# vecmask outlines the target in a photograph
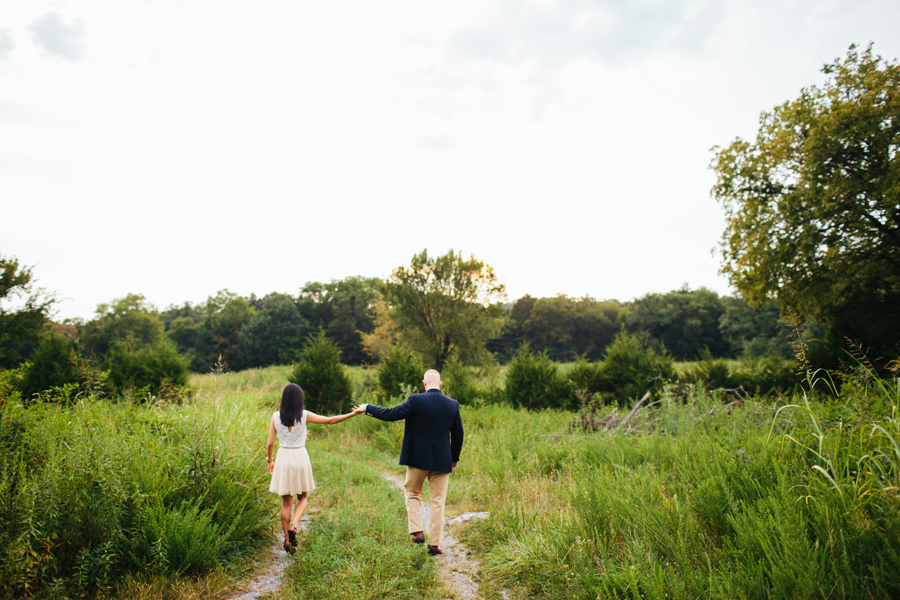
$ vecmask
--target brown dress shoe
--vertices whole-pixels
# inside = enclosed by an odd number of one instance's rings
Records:
[[[411,539],[413,543],[421,544],[425,542],[425,539],[424,534],[422,531],[410,534],[411,535]]]
[[[427,547],[428,551],[429,554],[433,556],[439,555],[443,554],[442,553],[441,549],[437,546],[428,545]]]

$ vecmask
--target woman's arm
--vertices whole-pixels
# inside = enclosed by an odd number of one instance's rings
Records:
[[[274,420],[270,421],[269,435],[266,447],[267,459],[267,467],[270,475],[273,473],[274,465],[273,453],[276,434],[276,430],[274,424]]]
[[[307,411],[307,423],[326,424],[334,424],[339,423],[345,420],[362,413],[365,409],[356,408],[351,412],[346,414],[328,417],[318,415],[314,413]]]

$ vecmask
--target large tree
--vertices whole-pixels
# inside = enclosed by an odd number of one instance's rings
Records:
[[[33,287],[33,277],[30,268],[24,267],[13,257],[4,258],[0,255],[0,368],[11,368],[30,356],[37,346],[39,338],[48,319],[48,314],[54,298]]]
[[[86,352],[98,355],[106,355],[117,340],[122,340],[136,348],[155,344],[163,338],[164,326],[157,309],[148,302],[144,296],[139,294],[129,294],[124,297],[115,300],[110,304],[98,305],[95,318],[84,325],[81,332],[81,343]]]
[[[375,306],[379,298],[380,279],[352,276],[341,280],[334,280],[328,283],[312,282],[306,284],[300,291],[298,305],[301,313],[312,325],[314,329],[323,329],[328,337],[337,343],[340,348],[343,362],[350,365],[360,365],[365,359],[361,336],[371,333],[375,327]]]
[[[728,356],[731,352],[730,345],[720,331],[720,319],[725,311],[723,301],[716,293],[704,288],[692,291],[686,287],[666,294],[648,294],[634,301],[629,307],[625,321],[628,330],[649,347],[659,351],[665,348],[677,360],[692,360],[698,358],[707,350],[715,357]]]
[[[718,178],[712,193],[726,211],[727,226],[722,239],[723,271],[751,303],[762,304],[772,297],[825,324],[833,342],[846,336],[883,352],[897,353],[900,328],[900,66],[873,54],[871,45],[861,53],[852,45],[845,59],[825,66],[826,83],[803,89],[799,97],[763,114],[755,143],[738,139],[725,148],[716,148],[712,166]]]
[[[298,360],[307,338],[313,331],[312,326],[302,315],[293,297],[287,294],[273,292],[262,298],[262,309],[254,315],[240,331],[237,368],[257,367],[277,364],[281,365],[290,364]]]
[[[505,286],[498,283],[493,268],[472,256],[466,259],[451,249],[446,255],[430,258],[426,250],[414,255],[409,266],[396,268],[384,286],[384,295],[391,309],[391,315],[397,323],[400,337],[424,358],[429,367],[440,369],[451,355],[457,355],[460,360],[476,363],[484,361],[488,358],[484,342],[498,334],[502,325],[503,309],[498,303],[505,298]]]

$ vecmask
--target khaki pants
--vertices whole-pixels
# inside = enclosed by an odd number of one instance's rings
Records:
[[[427,535],[429,545],[440,546],[441,538],[444,522],[444,507],[448,486],[450,474],[436,471],[426,471],[412,467],[408,467],[404,486],[408,519],[409,534],[424,531],[422,524],[422,510],[421,499],[423,483],[427,479],[429,484],[430,500],[430,519]]]

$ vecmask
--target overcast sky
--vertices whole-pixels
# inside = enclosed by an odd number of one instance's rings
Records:
[[[724,226],[722,211],[712,198],[711,147],[755,136],[760,112],[797,96],[802,87],[822,83],[821,65],[845,56],[849,44],[875,42],[875,52],[892,60],[900,55],[900,3],[895,0],[731,0],[353,1],[299,2],[295,0],[1,0],[0,5],[0,253],[32,267],[39,285],[58,294],[57,318],[91,318],[98,304],[139,292],[160,309],[187,301],[198,303],[225,287],[242,295],[297,291],[303,284],[357,275],[385,277],[423,248],[436,255],[454,249],[491,263],[510,297],[566,295],[625,300],[687,286],[731,293],[714,253]]]

